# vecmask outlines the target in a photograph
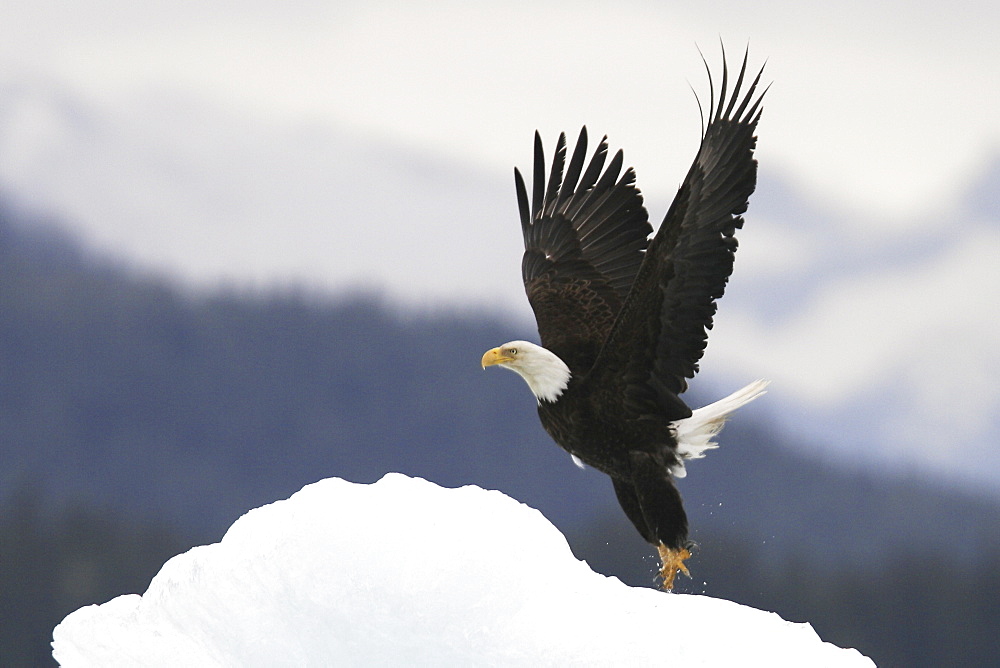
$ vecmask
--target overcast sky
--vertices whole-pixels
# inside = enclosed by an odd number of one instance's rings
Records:
[[[155,91],[207,97],[250,117],[264,116],[277,123],[308,121],[344,125],[394,141],[504,171],[525,157],[526,138],[537,126],[549,135],[587,123],[626,148],[643,181],[671,190],[684,172],[697,141],[698,117],[687,81],[703,92],[705,82],[695,44],[717,65],[720,36],[736,56],[749,41],[753,67],[767,59],[767,78],[776,82],[767,99],[760,159],[789,173],[812,194],[885,214],[888,224],[903,224],[908,215],[935,208],[1000,147],[1000,51],[995,44],[1000,6],[992,2],[850,1],[840,3],[766,2],[387,2],[163,2],[34,0],[7,4],[0,30],[0,56],[6,76],[47,77],[73,86],[85,96],[122,101]]]

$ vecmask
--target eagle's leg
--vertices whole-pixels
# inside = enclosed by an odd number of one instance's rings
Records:
[[[646,540],[657,547],[661,563],[660,574],[664,591],[672,591],[678,570],[691,577],[685,562],[691,555],[690,544],[687,538],[688,524],[680,495],[674,484],[670,472],[650,454],[633,451],[630,455],[632,477],[631,486],[637,506],[630,512],[623,501],[623,506]],[[620,502],[623,496],[616,483]]]
[[[684,548],[672,549],[659,540],[647,524],[646,517],[643,512],[636,489],[630,481],[624,479],[612,478],[614,488],[620,504],[626,514],[646,541],[658,547],[661,566],[659,574],[662,580],[662,588],[667,591],[671,591],[676,574],[679,570],[690,576],[684,560],[690,557],[690,551]]]
[[[681,572],[690,578],[690,573],[684,561],[692,555],[687,548],[672,549],[661,542],[658,546],[659,557],[661,562],[660,575],[662,582],[661,586],[666,591],[672,591],[677,572]]]

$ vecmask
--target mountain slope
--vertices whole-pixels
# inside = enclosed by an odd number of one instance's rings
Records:
[[[191,294],[162,281],[92,259],[67,239],[7,209],[0,209],[0,396],[0,503],[27,489],[46,507],[84,506],[103,508],[104,515],[174,527],[198,543],[214,539],[245,510],[287,496],[308,482],[332,476],[369,483],[392,471],[421,476],[447,486],[473,484],[498,489],[540,510],[569,536],[577,553],[603,572],[621,575],[634,584],[651,585],[653,564],[645,560],[605,478],[591,470],[579,470],[541,431],[530,396],[514,374],[483,374],[478,364],[482,349],[513,334],[489,315],[439,313],[398,315],[372,296],[336,299],[309,292]],[[781,591],[773,573],[821,584],[842,568],[860,581],[847,602],[862,603],[864,590],[903,554],[968,573],[980,573],[996,550],[1000,508],[994,503],[912,479],[816,458],[815,451],[760,418],[779,407],[771,394],[737,415],[722,435],[722,447],[692,466],[682,486],[700,550],[691,564],[696,579],[679,582],[684,591],[724,593],[735,578],[758,595]],[[818,595],[792,607],[797,620],[820,618],[826,597]],[[865,628],[849,627],[837,640],[848,645]],[[908,638],[905,623],[884,632],[886,638]],[[756,600],[742,589],[732,596],[751,605]],[[894,596],[912,591],[894,577]],[[716,398],[699,382],[700,403]],[[940,613],[954,619],[961,612],[945,606]],[[838,619],[862,619],[856,609]]]
[[[455,158],[331,125],[246,116],[202,98],[150,93],[109,105],[50,81],[15,81],[0,90],[0,187],[22,202],[71,220],[90,247],[175,276],[189,285],[309,285],[339,291],[346,285],[379,285],[390,297],[411,305],[488,303],[529,328],[530,312],[522,295],[517,268],[521,247],[509,171],[488,172]],[[971,482],[1000,499],[1000,421],[998,358],[1000,272],[994,269],[1000,243],[993,192],[998,191],[995,159],[965,188],[916,216],[898,219],[845,208],[843,203],[805,192],[797,180],[772,160],[762,160],[759,186],[751,202],[734,275],[716,322],[699,381],[735,387],[761,375],[772,379],[770,399],[783,405],[769,419],[801,437],[805,445],[863,466],[902,470],[914,467],[957,484]],[[652,179],[640,168],[640,183],[653,217],[667,208],[676,181]],[[512,151],[512,163],[530,151],[530,134],[525,135],[524,153]],[[626,158],[638,151],[625,144]]]

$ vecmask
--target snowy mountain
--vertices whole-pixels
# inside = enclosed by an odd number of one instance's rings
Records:
[[[597,574],[573,556],[563,536],[541,514],[500,493],[471,486],[449,490],[423,480],[392,473],[373,485],[359,485],[332,478],[307,486],[292,497],[249,512],[232,526],[220,543],[195,548],[168,561],[143,595],[126,595],[70,614],[54,631],[53,655],[64,666],[289,665],[662,665],[669,660],[687,665],[874,666],[864,655],[822,642],[809,625],[789,623],[774,614],[703,596],[669,594],[627,587],[617,580]]]
[[[374,286],[408,309],[457,304],[509,314],[513,334],[531,325],[519,280],[520,238],[509,176],[326,123],[302,123],[254,115],[197,97],[151,93],[112,105],[55,81],[12,79],[0,95],[0,189],[23,206],[55,217],[78,230],[88,245],[144,268],[165,271],[192,286],[297,284],[332,292]],[[805,195],[770,163],[762,163],[759,190],[752,199],[733,281],[722,303],[698,384],[710,395],[725,393],[757,376],[773,379],[766,410],[775,424],[825,446],[825,456],[867,467],[908,470],[1000,494],[1000,376],[992,371],[1000,364],[1000,302],[993,297],[1000,289],[998,212],[991,194],[1000,191],[996,163],[955,199],[914,217],[894,221]],[[658,219],[671,196],[668,185],[649,182],[639,173],[653,219]],[[523,150],[512,151],[526,167],[530,149],[528,128]]]

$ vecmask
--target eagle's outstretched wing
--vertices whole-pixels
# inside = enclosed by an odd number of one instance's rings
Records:
[[[728,70],[724,67],[717,108],[712,90],[707,126],[697,155],[660,228],[650,244],[628,296],[587,381],[594,390],[624,396],[628,409],[636,416],[676,419],[691,414],[677,397],[697,371],[713,321],[717,299],[721,298],[732,271],[737,243],[735,235],[756,184],[757,164],[753,156],[762,94],[754,98],[760,79],[760,72],[743,94],[747,63],[746,55],[731,95],[728,95]]]
[[[604,170],[608,149],[606,138],[601,141],[587,167],[583,169],[587,147],[587,132],[583,127],[565,174],[566,138],[560,135],[546,186],[544,154],[540,137],[536,131],[532,196],[530,206],[524,180],[515,168],[515,179],[525,250],[522,261],[522,275],[529,302],[535,314],[542,344],[563,359],[575,375],[582,375],[590,368],[609,333],[640,267],[652,231],[631,167],[619,178],[623,163],[622,152],[618,152]]]

